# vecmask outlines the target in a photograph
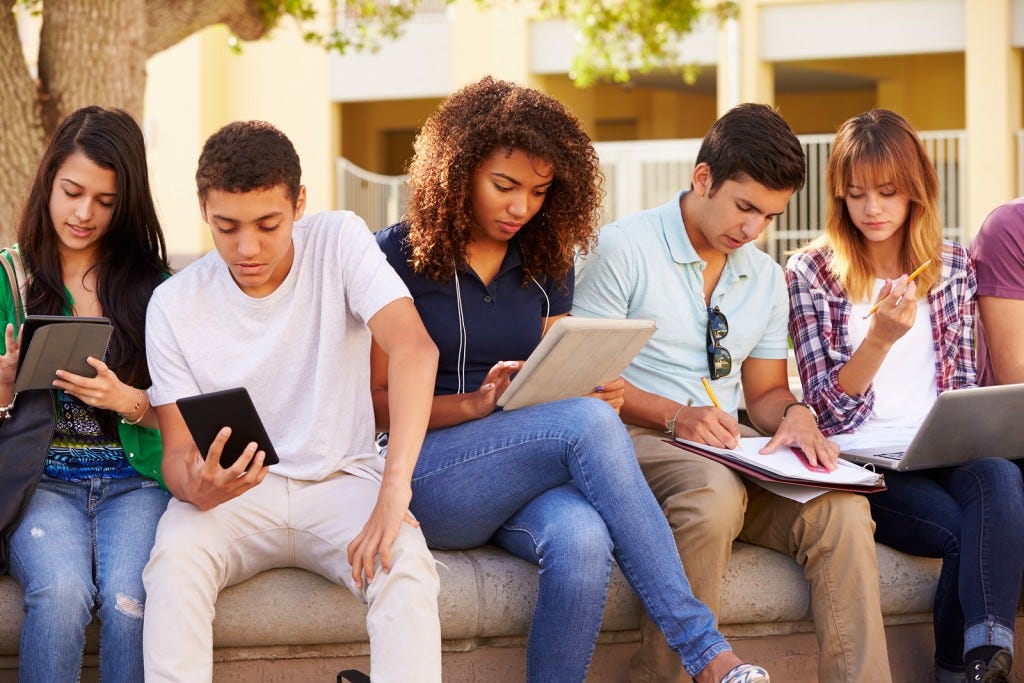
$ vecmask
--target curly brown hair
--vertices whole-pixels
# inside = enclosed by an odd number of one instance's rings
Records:
[[[455,262],[466,263],[472,223],[472,176],[482,162],[497,149],[519,150],[553,165],[554,178],[540,210],[520,231],[517,236],[523,256],[524,284],[534,276],[564,277],[572,266],[576,249],[586,252],[595,243],[603,190],[603,179],[595,150],[576,116],[560,103],[542,92],[506,81],[494,80],[489,76],[452,94],[425,123],[414,144],[414,156],[410,163],[410,199],[405,220],[409,227],[410,265],[415,272],[443,281],[455,275]]]

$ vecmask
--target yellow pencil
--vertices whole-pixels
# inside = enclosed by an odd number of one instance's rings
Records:
[[[933,259],[928,259],[909,275],[907,282],[910,283],[928,267],[931,263]],[[876,312],[884,299],[882,299],[874,305],[864,317],[866,319]],[[897,305],[902,299],[902,295],[897,301]]]
[[[702,382],[707,394],[715,407],[721,409],[721,405],[717,399],[707,378],[701,377]]]

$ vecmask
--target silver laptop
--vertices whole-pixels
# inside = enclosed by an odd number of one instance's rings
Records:
[[[905,450],[891,447],[875,448],[850,448],[842,450],[841,456],[852,461],[900,471],[923,469],[956,465],[983,457],[1024,458],[1024,384],[984,387],[947,391],[940,395],[910,443]]]

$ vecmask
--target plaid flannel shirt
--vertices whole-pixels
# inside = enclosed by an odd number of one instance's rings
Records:
[[[825,436],[857,430],[871,415],[875,397],[873,385],[863,394],[850,396],[840,388],[838,380],[839,371],[854,352],[848,331],[848,323],[852,305],[841,285],[828,268],[832,252],[827,249],[806,251],[793,255],[787,264],[786,275],[790,299],[790,328],[805,399],[819,414],[819,427]],[[966,250],[959,243],[943,242],[942,260],[943,264],[940,282],[928,296],[933,341],[936,354],[936,382],[938,392],[976,385],[976,373],[974,339],[976,276]]]

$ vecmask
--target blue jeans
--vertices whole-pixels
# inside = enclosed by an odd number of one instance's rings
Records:
[[[933,606],[936,650],[935,659],[940,671],[964,671],[964,652],[979,646],[992,645],[1012,650],[1014,623],[1024,564],[1024,488],[1021,473],[1012,461],[986,457],[957,467],[913,472],[886,472],[887,491],[868,495],[878,541],[911,555],[943,558]]]
[[[667,522],[639,469],[629,436],[615,412],[601,400],[577,398],[504,412],[427,434],[414,474],[412,507],[430,546],[446,549],[474,548],[490,541],[539,566],[539,593],[528,640],[527,669],[528,681],[584,681],[601,623],[612,560],[616,560],[653,621],[660,627],[690,673],[696,674],[729,645],[715,628],[712,612],[692,595]]]
[[[104,682],[141,682],[143,678],[142,632],[145,597],[141,573],[148,560],[158,522],[170,497],[155,481],[141,477],[66,482],[43,477],[11,542],[11,575],[23,586],[25,618],[20,637],[20,682],[79,681],[85,640],[85,628],[91,619],[95,603],[100,621],[100,675]]]

